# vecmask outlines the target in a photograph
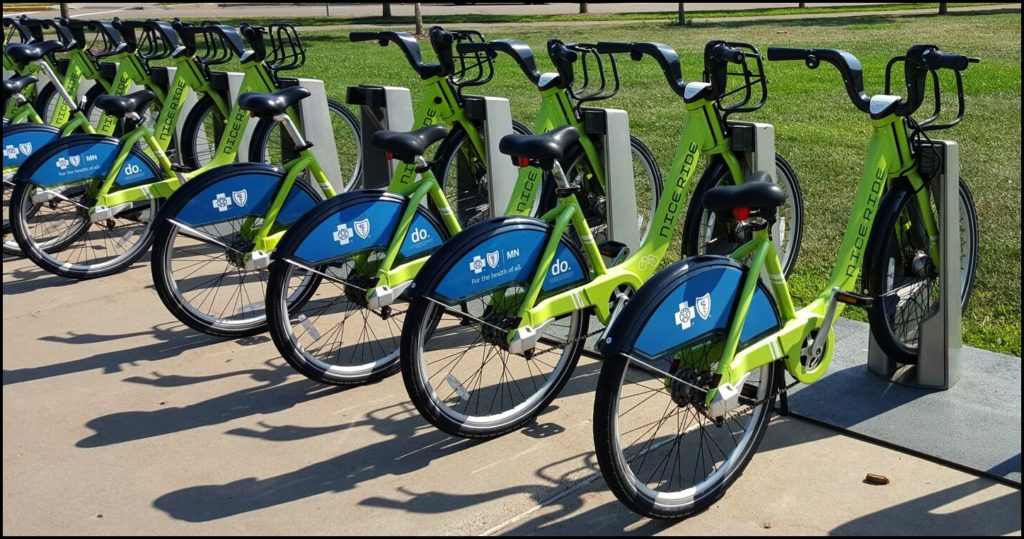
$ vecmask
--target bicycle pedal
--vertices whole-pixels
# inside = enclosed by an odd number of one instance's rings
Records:
[[[623,243],[611,240],[609,240],[598,245],[598,250],[602,256],[610,260],[610,265],[613,266],[622,262],[629,254],[629,248]]]
[[[837,291],[835,295],[836,302],[866,309],[871,309],[873,306],[874,298],[848,291]]]

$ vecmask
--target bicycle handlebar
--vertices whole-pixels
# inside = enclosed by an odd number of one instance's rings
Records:
[[[224,38],[225,42],[235,55],[240,58],[247,50],[237,29],[229,25],[217,23],[210,23],[203,26],[204,30],[208,30],[221,35]]]
[[[6,27],[12,27],[17,30],[23,43],[35,42],[39,42],[44,40],[42,29],[49,21],[41,19],[32,19],[24,15],[17,17],[3,17],[3,25]]]
[[[531,48],[524,42],[512,39],[503,39],[477,43],[458,43],[457,50],[462,54],[485,52],[490,54],[503,53],[512,57],[523,72],[532,83],[539,84],[540,74],[537,68],[535,58]]]
[[[855,106],[863,112],[869,112],[870,98],[864,92],[862,67],[859,61],[850,52],[834,49],[804,49],[773,47],[769,47],[767,56],[770,61],[782,61],[803,60],[809,69],[815,69],[824,61],[833,65],[838,69],[843,79],[848,95]]]
[[[354,42],[371,41],[376,40],[381,47],[393,43],[401,49],[409,63],[421,78],[425,79],[442,74],[444,69],[440,64],[428,64],[423,62],[420,47],[414,36],[406,32],[382,31],[380,32],[350,32],[349,39]]]
[[[664,44],[651,42],[635,42],[631,43],[611,42],[598,42],[595,49],[600,53],[629,53],[632,60],[639,61],[645,54],[657,61],[662,70],[671,89],[680,97],[684,95],[686,83],[682,77],[679,56],[670,46]]]
[[[729,46],[723,42],[710,42],[706,48],[706,53],[709,59],[716,62],[726,62],[738,64],[743,64],[745,57],[744,53],[740,50]]]
[[[969,64],[980,60],[959,54],[941,52],[935,45],[913,45],[904,58],[907,95],[893,110],[896,115],[908,116],[914,113],[923,103],[927,84],[927,74],[940,69],[950,69],[959,72],[965,70]],[[861,63],[849,52],[832,49],[804,49],[768,47],[768,60],[776,61],[803,60],[809,68],[814,69],[823,61],[830,63],[840,71],[850,99],[858,109],[864,112],[870,112],[870,98],[864,91]]]

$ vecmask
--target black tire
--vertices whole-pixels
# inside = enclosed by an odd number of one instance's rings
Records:
[[[327,99],[329,111],[333,115],[332,124],[335,137],[335,148],[339,162],[341,177],[345,179],[345,183],[338,193],[361,187],[361,168],[362,145],[359,120],[347,107],[332,99]],[[271,120],[260,120],[254,129],[249,143],[249,162],[266,163],[280,166],[295,156],[282,156],[282,137],[287,137],[279,123]],[[311,140],[315,144],[319,141]]]
[[[451,435],[466,438],[495,438],[522,427],[543,411],[559,393],[571,376],[582,352],[590,316],[589,310],[577,311],[555,321],[543,330],[548,337],[542,337],[530,359],[485,342],[480,331],[481,325],[472,319],[494,319],[494,305],[485,305],[484,298],[497,297],[487,293],[484,297],[462,302],[459,306],[447,307],[426,297],[415,298],[411,302],[402,331],[401,351],[403,380],[409,395],[421,415],[437,428]],[[428,365],[436,364],[435,353],[444,356],[452,348],[426,349],[426,343],[435,333],[440,335],[433,342],[465,350],[443,365],[440,370],[449,369],[443,377],[433,376],[426,372]],[[567,343],[556,356],[545,361],[538,359],[556,348],[559,341]],[[581,260],[586,260],[575,245],[563,238],[561,242]],[[502,320],[500,330],[511,330],[516,324],[498,314]],[[493,413],[495,403],[500,396],[499,409],[504,405],[507,392],[510,408]],[[507,291],[523,288],[514,285],[504,289],[508,297],[515,297],[516,293]],[[489,401],[483,415],[469,415],[480,412],[480,404]],[[507,305],[498,308],[512,313],[516,305]],[[523,403],[514,403],[517,394],[523,397]],[[466,414],[457,410],[464,402]],[[450,387],[454,391],[441,397]],[[497,321],[487,325],[496,328]],[[548,367],[552,372],[543,374]],[[442,389],[441,382],[449,385]]]
[[[703,197],[707,191],[726,182],[732,186],[732,179],[728,169],[722,160],[717,159],[703,173],[694,191],[684,219],[682,246],[682,257],[704,254],[715,254],[727,256],[740,244],[729,241],[723,223],[716,222],[713,214],[703,209]],[[789,276],[796,264],[801,245],[804,219],[804,207],[801,190],[795,171],[783,156],[776,154],[776,173],[774,177],[786,195],[789,202],[786,206],[780,207],[772,235],[776,245],[785,275]],[[715,247],[709,250],[706,245],[708,233],[715,238]],[[787,229],[788,237],[783,239],[787,234],[778,232],[783,228]]]
[[[154,232],[153,249],[151,268],[155,288],[161,300],[169,311],[179,320],[195,330],[214,336],[233,338],[246,337],[264,332],[267,328],[266,311],[262,304],[265,299],[265,292],[270,270],[245,271],[230,262],[222,248],[206,244],[179,249],[186,252],[184,256],[201,256],[200,248],[213,251],[207,255],[211,262],[201,263],[191,263],[189,268],[202,267],[185,275],[180,280],[175,277],[172,258],[176,253],[175,242],[179,234],[179,228],[170,222],[177,215],[169,214],[163,218]],[[198,307],[194,307],[179,289],[178,282],[185,279],[207,279],[199,284],[225,285],[231,287],[236,280],[238,289],[227,298],[230,304],[224,307],[234,307],[236,298],[240,307],[225,317],[226,310],[218,316],[199,310],[210,295],[205,296]],[[306,182],[297,180],[293,188],[304,190],[313,200],[322,201],[322,194]],[[215,276],[210,279],[207,275],[195,277],[196,272],[210,268]],[[218,277],[215,272],[220,266],[209,268],[215,263],[221,263],[225,269]],[[209,310],[214,310],[217,294],[213,293]],[[205,286],[196,290],[212,290],[213,286]],[[233,279],[228,278],[231,273],[238,274]]]
[[[693,404],[680,404],[675,398],[678,382],[643,369],[621,356],[604,360],[595,395],[593,430],[596,454],[603,477],[615,496],[636,513],[650,518],[667,519],[685,518],[705,510],[722,497],[731,484],[739,477],[755,453],[767,429],[775,399],[774,382],[777,365],[766,365],[759,373],[758,396],[762,388],[766,393],[762,403],[751,407],[750,419],[737,441],[731,430],[744,425],[734,416],[727,418],[723,426],[717,426]],[[698,464],[706,471],[705,446],[712,469],[699,483],[695,477],[689,487],[685,478],[679,478],[679,486],[673,487],[677,462],[682,475],[697,474]],[[714,453],[711,442],[697,446],[692,430],[682,431],[696,423],[700,431],[699,441],[713,440],[717,434],[721,441],[714,444],[720,453]],[[669,420],[664,414],[694,409],[685,419]],[[684,452],[697,447],[698,457],[693,458],[693,464],[682,462]],[[653,472],[649,479],[642,479],[644,467],[652,463]],[[669,470],[668,461],[675,452],[675,458],[667,483],[664,476]],[[715,464],[719,458],[729,464],[729,468],[718,468]],[[729,456],[722,447],[728,448],[730,437],[735,445]],[[643,426],[658,411],[664,415]],[[668,447],[663,470],[659,459]],[[629,406],[620,414],[620,400]],[[638,381],[623,390],[632,377]],[[629,447],[620,441],[620,430]],[[633,422],[640,422],[641,426],[631,429]],[[627,423],[626,416],[637,413]],[[674,358],[663,358],[665,365]],[[721,436],[723,427],[729,436]],[[660,478],[653,479],[661,468]],[[725,334],[716,334],[723,341]]]
[[[882,351],[892,359],[903,364],[916,364],[918,357],[918,325],[938,308],[938,272],[930,256],[926,254],[928,241],[921,222],[920,206],[913,191],[907,183],[901,181],[883,196],[865,253],[862,281],[867,295],[875,299],[873,308],[868,310],[871,332]],[[961,177],[959,184],[961,244],[961,308],[966,311],[977,269],[979,233],[976,210],[971,192],[966,182]],[[903,241],[895,234],[898,224],[908,220],[911,226],[903,229],[909,233],[918,232],[914,237],[904,236]],[[903,298],[896,290],[916,289]]]
[[[463,149],[468,139],[468,135],[461,125],[456,124],[441,143],[433,159],[433,172],[445,194],[463,229],[492,217],[490,210],[487,185],[488,181],[485,160],[474,155],[469,157],[473,160],[467,162],[467,156]],[[456,182],[459,170],[466,171],[476,183],[470,186],[459,186]],[[512,125],[514,134],[531,134],[531,128],[513,119]],[[529,215],[537,215],[535,210]]]
[[[583,174],[582,190],[577,196],[595,240],[598,246],[608,240],[608,223],[604,190],[591,171],[582,146],[576,143],[565,155],[560,163],[566,172],[566,177],[571,181],[577,181],[578,175]],[[639,138],[631,135],[630,139],[634,165],[634,175],[637,186],[637,203],[641,244],[649,230],[654,211],[663,191],[663,181],[660,169],[652,152]],[[557,203],[553,182],[546,182],[542,189],[543,200],[540,211],[545,212],[554,207]],[[641,174],[637,174],[639,165]]]
[[[382,258],[383,251],[368,252],[364,251],[317,267],[315,271],[334,276],[348,284],[344,285],[321,277],[313,288],[307,286],[308,294],[302,301],[291,300],[294,278],[305,271],[285,261],[288,253],[281,253],[271,267],[267,293],[267,320],[271,336],[279,352],[294,369],[308,378],[324,384],[337,385],[365,384],[387,377],[398,371],[400,363],[400,336],[408,306],[402,299],[387,307],[387,312],[370,309],[359,295],[377,282],[373,267],[360,273],[353,262],[357,255],[372,260]],[[422,210],[423,216],[442,234],[444,242],[450,238],[447,229],[433,212]],[[352,317],[355,327],[345,325]],[[337,348],[326,349],[326,345],[337,345]]]
[[[227,119],[216,106],[214,100],[205,94],[197,102],[186,117],[180,136],[181,146],[179,154],[181,164],[190,169],[195,170],[209,163],[212,159],[218,142],[223,134]]]
[[[115,218],[99,223],[91,223],[85,208],[91,206],[90,202],[77,203],[88,196],[83,185],[69,187],[64,193],[71,201],[56,199],[49,203],[35,204],[30,199],[37,186],[26,182],[20,182],[15,185],[10,204],[10,220],[14,237],[21,251],[39,267],[53,274],[67,278],[81,280],[103,277],[124,271],[145,254],[153,239],[153,219],[160,206],[160,199],[136,204],[133,208],[120,212]],[[55,230],[52,223],[61,220],[68,222],[57,236],[48,239],[44,236]],[[34,223],[45,224],[45,229],[39,231]]]

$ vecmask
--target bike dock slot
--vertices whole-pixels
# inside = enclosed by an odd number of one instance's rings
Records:
[[[484,126],[482,135],[485,149],[488,172],[488,192],[491,215],[500,215],[505,211],[512,196],[517,178],[518,171],[510,159],[499,151],[499,145],[501,138],[513,132],[510,104],[506,98],[465,95],[464,105],[468,119],[479,122]],[[460,167],[457,173],[459,192],[476,190],[476,178]]]
[[[364,189],[385,188],[389,185],[392,175],[399,164],[397,160],[389,162],[384,151],[376,148],[371,142],[372,135],[380,130],[407,131],[412,129],[414,121],[410,91],[406,88],[363,84],[363,85],[348,87],[346,103],[360,106],[360,119],[362,150],[362,176]]]
[[[960,176],[959,149],[957,142],[937,140],[931,142],[931,146],[941,155],[944,167],[929,185],[937,201],[940,227],[939,231],[940,279],[938,307],[934,314],[921,322],[919,330],[919,357],[916,365],[900,365],[890,358],[880,349],[872,336],[870,336],[867,367],[870,372],[893,382],[927,388],[949,390],[957,383],[962,373],[960,357],[962,345],[962,317],[959,294],[954,291],[960,290],[960,259],[958,255],[961,243],[958,180]]]

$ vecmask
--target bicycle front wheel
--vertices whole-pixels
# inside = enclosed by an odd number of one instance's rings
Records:
[[[180,162],[185,166],[193,170],[200,168],[208,164],[213,158],[216,152],[217,146],[224,132],[227,119],[209,96],[204,95],[189,112],[184,122],[180,136],[181,140]]]
[[[684,518],[704,510],[721,497],[750,461],[767,428],[774,400],[774,365],[767,365],[752,373],[744,385],[740,405],[720,420],[710,417],[705,401],[725,340],[725,333],[713,333],[677,352],[655,360],[640,360],[623,356],[604,360],[595,397],[593,430],[596,452],[602,474],[614,494],[633,511],[650,518]]]
[[[359,121],[351,111],[340,103],[332,99],[327,99],[331,128],[334,138],[334,147],[338,160],[340,177],[342,184],[337,192],[344,192],[358,187],[361,174],[362,144]],[[295,157],[294,152],[288,150],[291,144],[291,140],[279,122],[268,120],[261,120],[254,129],[249,146],[249,162],[265,163],[281,166]],[[306,179],[308,172],[304,172],[300,178]],[[307,132],[305,136],[312,137],[312,133]],[[314,143],[319,142],[311,139]]]
[[[879,216],[865,252],[878,255],[865,257],[862,280],[869,296],[875,298],[875,305],[868,313],[872,333],[880,347],[889,357],[902,364],[916,364],[918,357],[920,324],[937,311],[940,291],[939,276],[940,261],[933,259],[921,205],[915,193],[907,184],[892,189],[880,205]],[[960,243],[960,290],[961,308],[966,309],[973,286],[978,260],[978,241],[979,235],[976,210],[971,193],[965,181],[961,178],[959,183]],[[931,214],[939,217],[933,197],[929,196]]]
[[[437,151],[435,175],[444,191],[447,199],[463,229],[492,217],[489,196],[489,180],[486,158],[477,154],[466,132],[460,125],[456,125],[441,144]],[[522,123],[512,120],[513,133],[520,134],[530,134],[530,129]],[[541,197],[537,196],[530,216],[537,216],[537,209]]]
[[[567,154],[562,164],[569,180],[582,186],[582,191],[577,197],[595,240],[598,245],[610,240],[608,199],[606,187],[600,184],[594,171],[594,167],[581,146],[577,144]],[[659,167],[652,153],[644,143],[634,135],[630,139],[635,189],[635,204],[640,243],[643,242],[651,228],[651,223],[663,189],[663,181]],[[546,210],[553,207],[555,202],[553,185],[545,189],[547,203],[542,207]]]
[[[718,221],[715,214],[706,210],[703,204],[703,198],[707,191],[719,186],[734,184],[728,168],[720,160],[703,174],[695,189],[684,222],[682,257],[703,254],[715,254],[727,256],[742,244],[730,241],[726,222]],[[776,221],[771,228],[771,236],[776,247],[785,275],[789,276],[796,263],[802,239],[804,212],[802,195],[796,174],[786,159],[776,153],[776,168],[773,180],[785,194],[785,201],[776,211]]]

